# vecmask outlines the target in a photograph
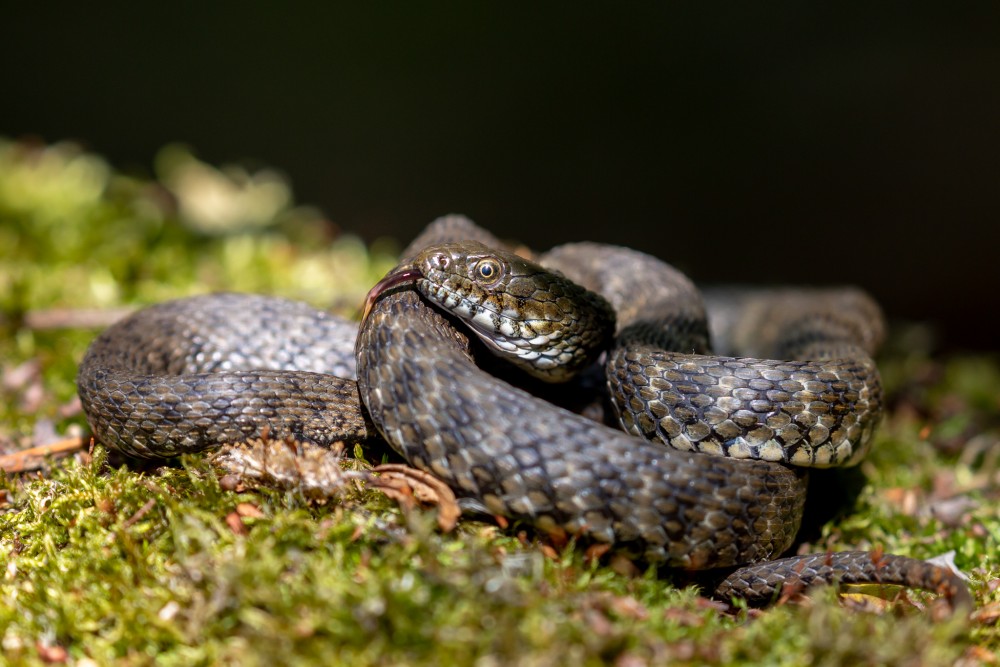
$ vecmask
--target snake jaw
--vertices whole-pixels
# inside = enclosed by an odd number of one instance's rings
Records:
[[[367,294],[361,319],[362,323],[366,320],[376,301],[386,292],[400,285],[407,284],[413,284],[424,275],[420,269],[413,265],[408,264],[397,267],[384,276]]]

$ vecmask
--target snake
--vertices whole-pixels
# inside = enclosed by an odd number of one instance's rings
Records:
[[[780,591],[820,583],[884,583],[931,589],[956,606],[971,606],[971,595],[960,577],[948,569],[905,557],[864,551],[779,558],[792,544],[801,524],[810,467],[854,465],[865,457],[882,414],[882,390],[873,355],[885,329],[877,303],[858,289],[724,290],[707,298],[680,272],[651,255],[621,247],[583,242],[562,245],[539,257],[526,257],[460,215],[434,221],[405,251],[401,262],[368,295],[360,325],[301,303],[270,296],[224,293],[190,297],[150,306],[110,326],[93,341],[80,365],[76,386],[90,427],[98,441],[131,457],[165,458],[271,435],[322,445],[384,440],[413,466],[431,473],[493,515],[523,521],[543,533],[606,546],[645,562],[683,570],[722,572],[714,597],[760,605],[775,601]],[[584,415],[554,404],[589,383],[608,387],[594,414]],[[595,368],[603,368],[604,382],[593,380]]]

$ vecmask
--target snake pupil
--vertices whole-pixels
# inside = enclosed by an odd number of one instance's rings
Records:
[[[476,269],[481,278],[487,280],[491,280],[496,277],[498,270],[495,260],[485,259],[479,262]]]

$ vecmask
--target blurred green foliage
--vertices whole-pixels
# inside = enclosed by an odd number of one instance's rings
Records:
[[[266,170],[253,174],[235,167],[217,169],[197,160],[189,151],[176,145],[165,148],[157,160],[160,182],[114,172],[102,159],[71,144],[36,146],[0,140],[0,312],[10,315],[55,305],[77,307],[143,303],[209,290],[265,291],[332,305],[348,312],[358,307],[370,285],[394,264],[398,248],[390,241],[376,242],[370,250],[354,235],[341,234],[313,208],[292,206],[291,188],[278,173]]]

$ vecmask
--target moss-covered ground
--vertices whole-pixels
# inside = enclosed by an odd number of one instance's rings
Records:
[[[809,534],[809,551],[867,548],[924,558],[954,551],[954,563],[968,575],[979,608],[972,614],[942,615],[927,596],[909,593],[839,598],[829,589],[761,612],[725,609],[669,573],[634,568],[611,555],[592,562],[579,548],[544,545],[526,531],[467,520],[450,534],[438,531],[433,511],[402,511],[393,500],[353,482],[336,500],[315,501],[293,490],[248,489],[223,479],[204,459],[193,457],[165,466],[113,459],[100,445],[29,473],[0,475],[0,662],[11,664],[426,664],[431,665],[696,664],[879,665],[994,664],[1000,660],[1000,365],[996,355],[933,357],[923,328],[901,329],[880,361],[891,405],[855,499]],[[281,175],[207,166],[180,147],[163,150],[152,178],[114,172],[101,158],[68,145],[42,146],[0,141],[0,455],[86,431],[73,386],[76,369],[90,339],[117,310],[198,292],[226,289],[284,294],[353,314],[369,286],[393,264],[398,246],[391,240],[368,246],[326,222],[317,211],[295,205]]]

